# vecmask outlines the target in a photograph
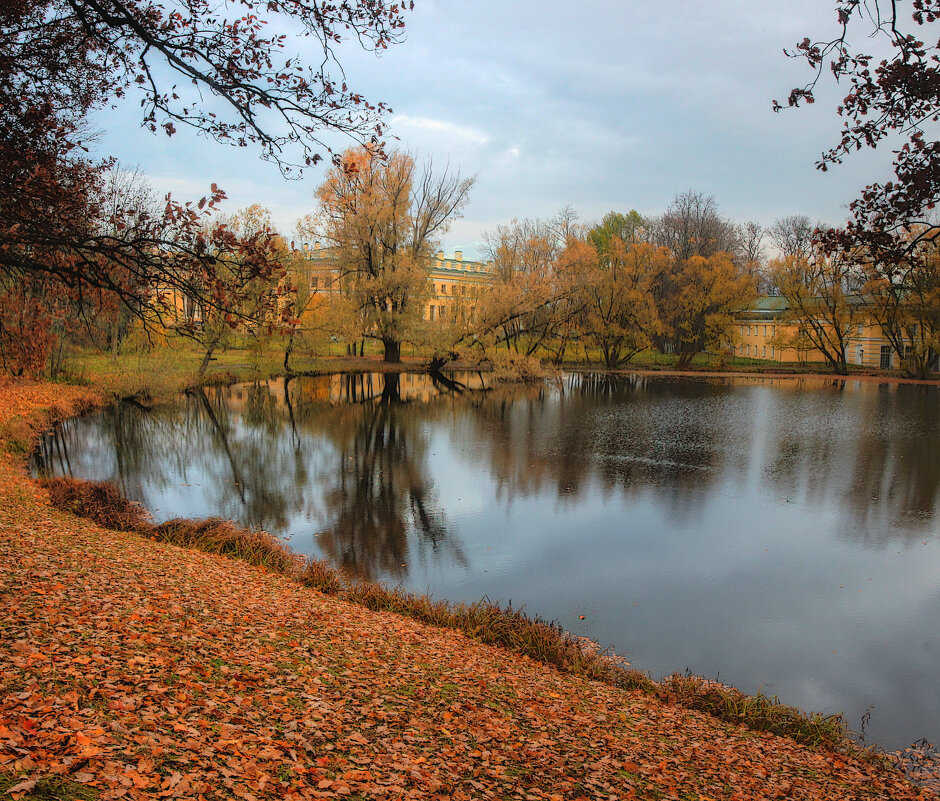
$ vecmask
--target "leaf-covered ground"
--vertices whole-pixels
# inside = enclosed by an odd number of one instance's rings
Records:
[[[151,542],[133,534],[113,533],[51,509],[14,454],[2,453],[0,469],[0,777],[16,779],[13,796],[30,798],[32,780],[55,773],[91,789],[102,799],[125,798],[580,799],[910,799],[935,797],[875,763],[865,763],[717,721],[705,715],[569,676],[532,661],[396,615],[370,612],[236,561]],[[0,432],[27,424],[31,410],[52,406],[66,412],[81,402],[83,392],[72,388],[0,383]]]

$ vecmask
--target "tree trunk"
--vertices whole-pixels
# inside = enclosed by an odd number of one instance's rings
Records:
[[[387,363],[398,363],[401,359],[401,344],[398,340],[383,339],[384,353],[384,361]]]
[[[201,379],[203,377],[206,370],[212,357],[212,355],[219,341],[219,337],[215,337],[210,343],[199,368],[197,376]]]
[[[697,352],[689,350],[687,351],[680,351],[679,358],[677,364],[677,369],[684,370],[689,368]]]
[[[285,348],[283,366],[286,373],[292,372],[289,364],[289,360],[292,353],[294,342],[294,334],[293,329],[288,336],[288,340]]]

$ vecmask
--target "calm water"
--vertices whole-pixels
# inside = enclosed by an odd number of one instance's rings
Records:
[[[297,551],[320,556],[361,575],[453,600],[508,600],[602,643],[655,677],[685,668],[813,710],[843,713],[855,730],[869,708],[868,740],[895,749],[922,737],[940,741],[940,426],[937,387],[884,385],[858,381],[567,377],[556,384],[484,391],[481,376],[462,375],[454,387],[420,376],[330,376],[237,386],[184,397],[175,408],[147,412],[128,404],[66,422],[46,440],[36,458],[37,470],[114,481],[158,519],[220,515],[281,535]]]

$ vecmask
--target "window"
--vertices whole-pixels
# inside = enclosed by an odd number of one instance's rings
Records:
[[[441,320],[445,319],[446,310],[446,306],[442,304],[442,305],[439,306],[439,316]]]
[[[892,350],[890,345],[882,345],[880,351],[880,365],[881,369],[891,369],[892,354]]]
[[[859,345],[857,349],[857,364],[861,365],[864,364],[864,351],[863,346]]]
[[[446,294],[447,288],[445,284],[442,284],[441,287],[441,294]]]
[[[317,290],[319,285],[319,276],[311,276],[310,283],[310,288],[313,290]]]
[[[433,305],[429,307],[429,313],[428,320],[433,321],[435,317],[435,308],[437,308]]]
[[[765,324],[763,327],[763,336],[766,337],[767,335],[767,327]]]
[[[856,332],[858,337],[862,337],[863,335],[863,323],[858,323],[857,326]]]
[[[765,358],[766,358],[767,354],[767,350],[766,346],[763,346],[762,353],[762,357]]]
[[[774,359],[775,357],[775,348],[773,347],[771,347],[771,358]]]

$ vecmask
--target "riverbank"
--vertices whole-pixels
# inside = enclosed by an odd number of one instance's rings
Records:
[[[197,375],[201,354],[188,344],[175,348],[127,353],[115,357],[101,352],[89,352],[72,356],[67,376],[70,383],[84,385],[110,398],[139,398],[158,401],[169,399],[190,386],[265,380],[286,375],[282,354],[233,349],[219,352],[202,378]],[[922,384],[940,386],[940,378],[926,381],[906,378],[896,372],[853,369],[847,377],[825,371],[824,365],[783,365],[745,360],[734,361],[720,367],[703,357],[689,369],[679,371],[665,356],[658,355],[657,359],[639,360],[609,371],[600,364],[572,361],[546,369],[579,372],[711,378],[750,377],[759,379],[792,380],[815,378],[901,384]],[[361,356],[329,354],[318,357],[294,357],[289,375],[315,375],[351,372],[428,372],[428,358],[406,355],[400,363],[386,363],[378,353]],[[448,363],[446,371],[479,369],[479,365],[467,363]]]
[[[48,776],[67,775],[66,798],[185,797],[301,798],[306,797],[413,798],[928,798],[878,761],[864,761],[728,723],[638,691],[628,691],[563,673],[532,660],[396,614],[368,610],[249,565],[105,529],[50,508],[44,493],[27,478],[20,459],[5,450],[0,461],[0,557],[4,561],[1,774],[8,787]],[[0,383],[0,430],[8,443],[38,429],[47,416],[74,413],[98,399],[79,387]]]

